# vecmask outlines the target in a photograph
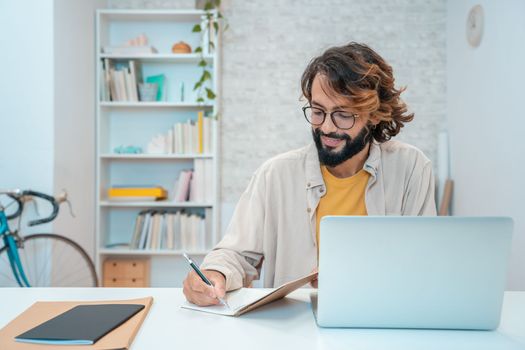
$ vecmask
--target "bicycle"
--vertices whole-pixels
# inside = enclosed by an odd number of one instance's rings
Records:
[[[0,194],[9,197],[13,201],[4,207],[0,202],[0,234],[4,245],[0,249],[0,287],[98,287],[98,280],[94,264],[86,252],[79,244],[64,236],[52,233],[38,233],[25,236],[20,235],[21,218],[25,202],[39,198],[49,202],[52,206],[52,213],[47,217],[36,219],[28,222],[27,226],[36,226],[53,221],[58,215],[59,207],[62,202],[68,202],[67,195],[65,191],[56,198],[46,194],[30,190],[18,190],[0,190]],[[8,222],[18,218],[18,228],[14,230],[10,229]],[[6,208],[16,203],[17,207],[15,212],[11,214],[6,214]]]

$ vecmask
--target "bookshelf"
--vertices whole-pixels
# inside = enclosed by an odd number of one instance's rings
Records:
[[[165,133],[176,123],[197,122],[199,111],[215,117],[220,109],[219,70],[220,36],[215,37],[215,51],[202,56],[212,73],[212,79],[208,86],[216,93],[216,99],[197,104],[197,95],[192,86],[200,79],[201,69],[198,65],[201,59],[201,54],[171,54],[172,45],[181,40],[187,43],[194,49],[201,44],[201,34],[192,32],[193,25],[200,23],[205,12],[200,10],[124,10],[102,9],[96,12],[96,79],[97,83],[96,120],[96,265],[100,276],[104,259],[121,257],[150,258],[151,287],[179,286],[188,270],[185,261],[180,257],[184,251],[193,254],[199,261],[219,239],[219,224],[218,177],[220,124],[217,119],[211,130],[211,152],[201,153],[147,153],[147,144],[156,135]],[[137,215],[145,210],[175,212],[182,211],[200,215],[211,214],[211,224],[206,226],[205,246],[186,248],[178,245],[172,249],[163,248],[153,249],[133,249],[126,245],[132,238]],[[115,63],[137,61],[143,77],[163,74],[166,78],[165,98],[161,101],[115,101],[107,99],[105,74],[106,62]],[[175,182],[181,171],[194,168],[195,161],[200,159],[211,162],[211,173],[206,173],[206,177],[212,176],[211,201],[195,202],[174,200]],[[133,184],[160,185],[168,190],[168,199],[163,201],[111,201],[107,195],[108,188],[114,185],[129,185]],[[141,34],[146,34],[150,45],[157,49],[157,53],[110,54],[102,52],[104,46],[118,46]],[[140,147],[145,153],[132,154],[114,152],[117,147],[129,145]],[[184,83],[184,99],[181,98],[181,83]]]

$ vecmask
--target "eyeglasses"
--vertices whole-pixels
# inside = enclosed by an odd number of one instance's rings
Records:
[[[329,114],[331,119],[333,123],[338,129],[347,130],[352,128],[355,124],[355,119],[359,117],[358,115],[350,113],[343,111],[334,111]],[[302,108],[305,117],[308,122],[314,126],[318,126],[323,124],[328,113],[321,109],[316,107],[306,106]]]

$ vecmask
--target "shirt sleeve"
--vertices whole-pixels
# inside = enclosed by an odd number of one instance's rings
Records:
[[[431,162],[427,161],[423,166],[416,167],[409,181],[405,194],[405,198],[404,209],[402,215],[413,216],[433,216],[437,215],[435,196],[435,182]]]
[[[226,278],[226,291],[233,290],[250,285],[253,280],[259,278],[260,270],[264,256],[263,251],[264,220],[265,210],[264,201],[265,185],[264,172],[258,170],[253,176],[247,188],[240,198],[224,237],[218,244],[205,258],[200,268],[221,272]]]

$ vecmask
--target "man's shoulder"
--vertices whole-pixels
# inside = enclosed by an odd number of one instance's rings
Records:
[[[305,162],[309,152],[310,152],[310,145],[303,147],[285,152],[277,155],[265,161],[260,167],[258,171],[266,172],[283,171],[294,169],[297,169],[297,167],[304,167]]]
[[[424,165],[431,162],[429,159],[421,150],[414,146],[397,140],[390,140],[383,143],[379,144],[381,151],[383,161],[405,162],[408,163],[418,163]]]

